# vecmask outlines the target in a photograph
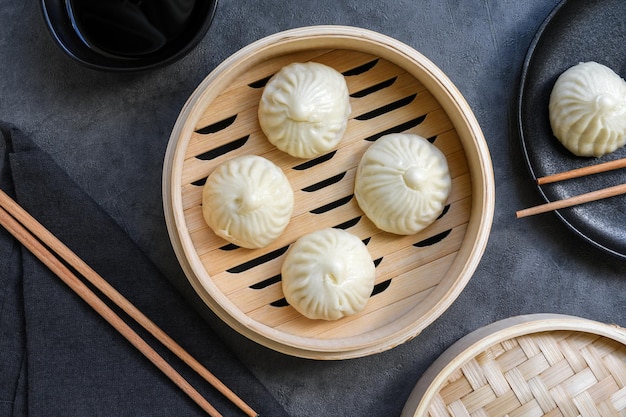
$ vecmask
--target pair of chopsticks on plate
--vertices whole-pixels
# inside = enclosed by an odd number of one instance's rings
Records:
[[[534,215],[589,202],[611,197],[626,193],[626,183],[614,186],[579,195],[565,199],[552,202],[521,210],[516,212],[516,217],[520,218]],[[613,170],[626,167],[626,158],[616,160],[589,166],[543,177],[537,179],[537,184],[541,185],[555,182]]]
[[[140,311],[114,288],[4,192],[0,189],[0,224],[8,231],[121,334],[193,400],[198,405],[211,416],[217,417],[222,415],[145,341],[65,265],[70,266],[137,322],[248,416],[257,417],[257,413]]]

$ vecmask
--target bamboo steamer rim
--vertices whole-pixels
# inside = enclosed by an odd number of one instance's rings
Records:
[[[511,339],[546,332],[567,331],[605,337],[626,346],[626,329],[615,325],[610,325],[592,320],[569,315],[548,313],[536,313],[532,314],[515,316],[500,320],[478,329],[461,338],[440,355],[432,364],[421,377],[410,394],[401,413],[401,417],[416,417],[429,416],[429,409],[434,399],[451,376],[469,361],[493,346]]]
[[[492,222],[495,203],[495,189],[490,155],[480,127],[469,106],[455,86],[439,68],[414,49],[394,39],[376,32],[354,27],[329,25],[298,28],[278,33],[259,40],[239,50],[216,67],[199,85],[184,105],[173,129],[165,156],[163,181],[164,207],[168,232],[178,259],[191,284],[206,304],[224,321],[236,330],[261,344],[281,352],[297,356],[320,359],[343,359],[368,355],[386,350],[412,338],[443,313],[458,296],[475,271],[486,246]],[[256,63],[304,49],[321,49],[325,48],[349,49],[376,55],[397,65],[419,80],[433,95],[447,114],[458,134],[468,160],[473,161],[469,168],[472,185],[472,213],[464,240],[449,274],[456,274],[454,285],[437,287],[433,296],[439,300],[428,315],[417,320],[408,314],[389,326],[389,331],[381,338],[366,334],[358,338],[333,339],[332,341],[292,336],[252,320],[236,309],[231,308],[230,301],[221,294],[204,271],[198,269],[199,257],[195,251],[189,235],[185,230],[185,221],[182,211],[181,184],[177,179],[181,177],[186,145],[189,138],[179,133],[193,131],[204,109],[221,93],[209,86],[226,84],[240,73],[242,67],[249,68]]]

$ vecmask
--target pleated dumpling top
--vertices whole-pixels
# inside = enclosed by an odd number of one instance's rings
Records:
[[[347,85],[343,75],[331,67],[315,62],[293,63],[284,67],[269,80],[264,89],[258,110],[258,119],[263,132],[272,144],[282,151],[299,158],[312,158],[331,151],[340,141],[344,135],[351,110]]]
[[[281,271],[283,292],[288,303],[304,316],[311,319],[334,320],[357,313],[364,308],[373,290],[375,281],[375,266],[366,245],[355,235],[341,229],[325,228],[307,234],[298,239],[288,250]]]
[[[245,155],[228,160],[217,167],[208,177],[203,189],[202,200],[203,217],[215,234],[236,245],[247,248],[258,248],[266,246],[280,236],[289,223],[294,205],[294,194],[288,179],[277,165],[265,158],[254,155]]]
[[[433,223],[443,210],[451,189],[451,180],[445,155],[434,145],[424,138],[416,134],[398,133],[382,136],[366,150],[357,168],[355,183],[355,194],[358,204],[365,214],[379,229],[399,235],[408,235],[416,233]]]
[[[598,157],[614,151],[626,144],[626,82],[610,68],[596,62],[585,62],[576,65],[566,70],[559,76],[551,92],[549,104],[549,118],[553,134],[565,147],[577,156]]]

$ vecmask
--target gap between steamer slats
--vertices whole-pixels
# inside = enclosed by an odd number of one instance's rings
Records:
[[[193,144],[195,150],[185,161],[181,180],[183,184],[192,183],[206,176],[218,165],[228,159],[241,154],[250,154],[263,155],[282,167],[281,158],[286,164],[302,160],[290,156],[276,149],[267,139],[259,127],[256,109],[249,109],[237,115],[238,119],[229,126],[218,132],[202,136],[208,136],[202,141],[208,145],[205,152],[195,152],[202,150]],[[345,146],[355,140],[368,137],[374,133],[386,130],[402,124],[421,116],[425,116],[441,108],[429,91],[425,90],[421,93],[416,95],[409,103],[367,120],[358,120],[364,113],[353,112],[350,119],[344,136],[338,146]],[[206,152],[222,147],[247,137],[246,141],[240,148],[208,160],[199,159]],[[388,101],[379,102],[377,107],[370,108],[368,111],[380,109],[396,101],[392,99]],[[199,134],[194,133],[193,139]]]
[[[263,89],[251,89],[247,87],[245,95],[237,96],[228,96],[230,101],[220,100],[216,103],[212,103],[204,112],[211,115],[211,123],[206,124],[192,132],[185,154],[186,159],[197,156],[227,143],[234,138],[243,137],[251,131],[258,130],[258,106]],[[384,81],[391,81],[392,83],[379,90],[358,98],[351,97],[350,101],[352,109],[351,116],[360,115],[380,106],[380,102],[392,102],[416,94],[429,94],[425,87],[409,74],[405,72],[396,75],[397,71],[388,75]],[[224,135],[220,138],[219,132],[230,127],[228,135]]]
[[[396,252],[406,250],[410,254],[414,254],[426,247],[439,246],[443,240],[451,242],[456,236],[454,230],[464,227],[468,221],[471,204],[471,198],[466,198],[451,206],[449,211],[450,217],[444,216],[437,226],[408,238],[400,245],[389,234],[383,233],[365,239],[374,253],[372,257],[378,263],[377,267],[376,284],[380,284],[393,277],[394,266],[390,266],[390,260],[397,256]],[[237,273],[222,269],[211,277],[212,281],[225,295],[230,296],[237,291],[246,291],[253,292],[264,300],[262,303],[271,303],[277,300],[274,295],[268,295],[264,293],[273,284],[279,285],[279,281],[271,278],[279,278],[284,253],[264,261],[251,269]],[[374,227],[366,218],[361,221],[348,230],[358,236],[368,236]],[[267,281],[271,284],[258,285]],[[418,255],[414,259],[418,259],[423,255]],[[428,241],[435,239],[434,244]],[[422,242],[430,243],[423,246]]]
[[[368,71],[368,76],[375,80],[382,77],[388,77],[396,75],[403,70],[396,66],[380,59],[372,55],[354,51],[342,50],[333,50],[326,53],[322,51],[309,51],[284,56],[259,63],[247,71],[240,71],[237,78],[232,85],[223,90],[209,105],[210,111],[204,111],[196,124],[194,130],[198,130],[227,118],[238,111],[258,105],[258,101],[253,101],[252,96],[258,94],[259,99],[264,85],[271,76],[277,72],[284,66],[294,62],[303,62],[312,61],[322,63],[331,66],[341,73],[356,68],[373,61],[378,60],[374,68]],[[353,80],[359,79],[359,75],[347,76],[346,80],[350,89]],[[359,82],[351,87],[360,90]]]
[[[219,272],[226,271],[276,250],[289,244],[305,233],[327,227],[333,227],[353,219],[360,218],[359,223],[367,224],[369,228],[361,234],[357,234],[361,239],[370,238],[379,234],[384,233],[377,228],[364,216],[354,198],[346,204],[326,213],[318,214],[312,214],[308,212],[292,219],[283,233],[276,241],[264,248],[253,250],[238,251],[236,257],[229,251],[223,251],[219,249],[206,252],[199,244],[197,249],[201,261],[205,266],[209,275],[213,276]],[[451,194],[448,200],[452,210],[456,201],[471,195],[469,174],[465,174],[454,179]],[[415,239],[415,235],[409,236],[399,236],[391,235],[393,241],[400,245],[407,244],[412,244],[411,240]],[[428,233],[438,229],[437,222],[441,224],[446,223],[440,220],[448,219],[449,211],[444,217],[438,220],[423,232]],[[374,259],[378,256],[375,252],[371,254]],[[212,232],[206,234],[214,236]]]

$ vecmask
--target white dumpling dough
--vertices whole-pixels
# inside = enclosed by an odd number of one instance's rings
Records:
[[[382,136],[365,151],[357,168],[355,183],[355,196],[360,207],[368,218],[380,229],[394,234],[407,235],[416,233],[433,223],[443,210],[451,189],[451,180],[445,155],[434,145],[424,138],[415,134],[398,133]]]
[[[209,175],[203,188],[202,199],[202,211],[205,221],[217,235],[232,243],[245,248],[258,248],[266,246],[279,237],[288,224],[293,210],[294,196],[290,183],[280,168],[265,158],[254,155],[246,155],[231,159],[221,164]]]
[[[343,75],[331,67],[315,62],[293,63],[284,67],[269,80],[264,89],[258,110],[258,119],[261,127],[270,142],[279,149],[295,157],[302,158],[312,158],[332,150],[344,135],[351,110],[347,85]]]
[[[593,156],[598,157],[616,150],[626,144],[626,82],[611,69],[601,64],[594,62],[585,62],[576,65],[563,72],[557,80],[551,92],[549,104],[549,119],[554,136],[569,150],[577,156]]]
[[[281,273],[283,292],[288,303],[304,316],[312,319],[335,320],[361,311],[365,306],[374,288],[375,276],[375,266],[366,246],[358,237],[341,229],[325,228],[310,233],[297,240],[289,249],[283,262]]]

